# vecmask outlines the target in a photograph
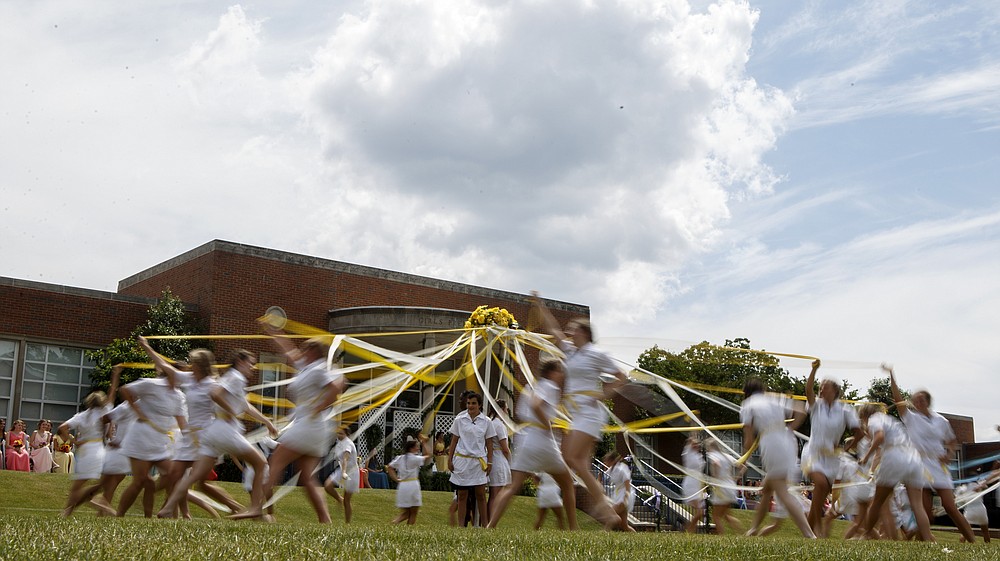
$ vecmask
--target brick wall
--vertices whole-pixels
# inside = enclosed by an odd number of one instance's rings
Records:
[[[134,326],[146,320],[148,308],[152,302],[143,298],[129,298],[110,293],[0,277],[0,310],[4,311],[0,316],[0,335],[52,341],[80,346],[99,347],[109,344],[114,338],[127,336]]]

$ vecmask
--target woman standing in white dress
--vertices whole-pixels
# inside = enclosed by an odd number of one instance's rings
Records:
[[[820,379],[819,399],[816,399],[814,387],[817,373],[821,362],[817,359],[812,364],[812,368],[805,385],[807,404],[807,410],[810,420],[810,439],[802,451],[801,465],[803,474],[808,476],[814,487],[808,519],[811,527],[816,535],[823,535],[824,506],[840,469],[841,441],[846,430],[851,430],[854,437],[851,444],[858,442],[863,435],[857,415],[854,409],[840,402],[841,386],[835,381],[828,379]],[[850,443],[845,451],[849,451]]]
[[[139,379],[121,388],[120,393],[124,400],[128,402],[136,416],[136,421],[127,435],[122,445],[122,453],[129,458],[133,479],[120,498],[117,515],[124,516],[150,478],[150,469],[155,466],[160,474],[169,495],[175,482],[172,477],[173,440],[186,425],[186,407],[184,397],[177,387],[173,376],[174,370],[170,368],[158,371],[164,377]],[[155,355],[145,338],[139,336],[139,343],[147,352]]]
[[[620,523],[620,519],[605,501],[603,487],[591,472],[591,463],[597,441],[601,439],[608,417],[602,400],[610,398],[614,388],[628,381],[610,355],[594,346],[593,330],[588,320],[582,319],[571,320],[564,331],[536,292],[532,292],[533,302],[541,315],[545,331],[553,337],[565,355],[566,380],[563,395],[563,401],[571,417],[569,433],[562,439],[562,453],[567,464],[584,483],[595,504],[596,518],[608,529],[616,528],[624,530]],[[609,384],[604,384],[601,377],[605,375],[613,376],[616,380]]]
[[[496,434],[493,438],[492,468],[488,478],[487,524],[492,516],[497,498],[502,491],[511,484],[511,470],[510,463],[511,455],[507,427],[502,418],[498,415],[496,410],[491,415],[491,420]],[[502,399],[495,401],[504,415],[509,415],[506,401]]]
[[[449,452],[449,469],[451,473],[450,480],[457,492],[458,511],[457,521],[465,521],[467,502],[470,490],[475,494],[477,512],[486,513],[486,487],[490,470],[492,466],[492,437],[496,435],[493,424],[481,411],[482,396],[475,392],[466,397],[467,409],[455,417],[451,430],[452,436]]]
[[[330,410],[346,386],[346,381],[342,375],[331,372],[326,363],[329,350],[328,338],[318,337],[306,340],[301,349],[297,348],[284,333],[263,322],[264,330],[272,336],[271,341],[298,370],[288,388],[296,407],[292,422],[278,439],[278,445],[268,461],[269,475],[265,488],[265,496],[270,496],[273,488],[279,481],[286,467],[295,461],[300,472],[300,480],[305,492],[321,523],[330,523],[330,517],[321,483],[317,479],[315,473],[320,462],[330,450],[334,431],[334,422]]]
[[[801,409],[793,409],[787,399],[781,396],[766,395],[763,381],[751,377],[744,386],[744,399],[739,416],[744,426],[744,452],[748,452],[755,438],[759,436],[764,473],[762,494],[747,535],[756,535],[765,516],[773,495],[784,506],[804,537],[815,539],[816,537],[798,503],[788,491],[788,478],[797,471],[797,445],[792,431],[804,422],[805,414]],[[786,425],[787,412],[792,412],[792,422]]]
[[[429,438],[422,434],[418,434],[418,440],[408,440],[405,445],[404,454],[398,456],[389,463],[386,467],[389,477],[398,484],[396,496],[396,507],[401,509],[400,514],[391,521],[394,525],[406,520],[407,525],[414,525],[420,508],[422,504],[422,496],[419,475],[420,468],[432,461],[432,451]],[[417,454],[423,444],[423,455]]]
[[[883,364],[883,369],[889,374],[891,388],[900,418],[906,427],[909,438],[920,455],[925,471],[929,474],[930,480],[924,482],[923,501],[912,504],[915,512],[921,503],[928,518],[932,518],[932,491],[937,493],[946,512],[966,540],[971,543],[975,537],[970,525],[959,509],[955,501],[952,479],[946,465],[953,458],[957,440],[949,422],[942,416],[931,409],[931,395],[924,389],[911,394],[912,409],[906,406],[899,389],[892,368]]]

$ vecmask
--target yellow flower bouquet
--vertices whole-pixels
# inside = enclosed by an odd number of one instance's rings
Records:
[[[464,325],[465,328],[483,327],[493,325],[514,329],[519,329],[519,325],[513,315],[508,310],[497,307],[488,307],[485,305],[481,305],[472,313]]]

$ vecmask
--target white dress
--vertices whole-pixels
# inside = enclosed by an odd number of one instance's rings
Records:
[[[105,450],[105,455],[103,467],[103,474],[110,475],[128,475],[131,471],[130,460],[122,451],[121,446],[131,428],[136,420],[136,416],[128,402],[122,402],[107,414],[108,418],[115,426],[114,436],[109,442]]]
[[[395,457],[389,465],[396,471],[399,482],[396,495],[396,507],[401,508],[422,507],[422,496],[419,478],[419,470],[426,462],[427,456],[410,453]]]
[[[536,497],[537,508],[541,509],[552,508],[561,508],[563,504],[560,487],[551,475],[543,472],[539,476],[540,479]]]
[[[279,444],[287,447],[302,455],[320,458],[325,457],[329,451],[334,437],[334,422],[327,409],[320,411],[313,411],[317,402],[324,398],[327,387],[338,380],[339,376],[327,371],[324,358],[308,364],[296,363],[300,370],[288,387],[296,406],[291,424],[278,439]]]
[[[466,410],[455,417],[451,430],[452,434],[459,437],[453,460],[454,469],[451,474],[450,480],[454,485],[462,487],[485,485],[489,482],[485,471],[486,457],[486,439],[495,436],[495,430],[490,419],[481,413],[474,419],[470,417]]]
[[[785,421],[787,413],[791,410],[788,400],[782,397],[770,396],[764,393],[757,393],[744,400],[741,407],[740,418],[742,423],[749,425],[759,434],[763,468],[766,472],[763,479],[787,479],[797,471],[797,447],[794,435],[787,427]]]
[[[988,514],[982,496],[979,496],[966,504],[963,508],[963,513],[970,525],[976,526],[980,526],[988,524]],[[956,496],[972,494],[977,494],[974,485],[962,484],[956,490]]]
[[[97,408],[91,408],[76,414],[66,422],[67,426],[77,432],[75,461],[70,479],[74,480],[100,479],[104,462],[105,450],[103,441],[104,431],[103,416],[110,411],[110,407],[104,406]]]
[[[810,439],[802,450],[801,465],[804,475],[816,472],[822,473],[830,483],[835,480],[840,466],[839,449],[841,438],[846,430],[858,428],[860,424],[857,414],[853,408],[846,406],[841,401],[834,401],[832,406],[822,399],[817,399],[809,409],[811,428]]]
[[[884,413],[876,413],[869,418],[868,425],[868,431],[874,439],[879,432],[884,433],[880,460],[874,472],[874,480],[877,487],[894,487],[898,484],[902,483],[920,488],[926,484],[927,478],[920,458],[908,436],[908,432],[898,420]]]
[[[704,485],[698,478],[685,474],[682,484],[682,499],[686,504],[701,507],[705,499],[705,495],[703,489]],[[701,451],[688,445],[686,445],[682,453],[682,461],[686,470],[701,474],[704,472],[705,462]]]
[[[203,432],[214,420],[214,414],[215,404],[210,395],[218,385],[215,377],[209,376],[197,381],[192,373],[179,371],[177,381],[184,395],[187,409],[187,429],[180,434],[175,443],[174,461],[194,462],[200,457],[200,440]]]
[[[216,457],[227,454],[234,456],[246,456],[253,453],[255,447],[247,441],[244,435],[245,431],[243,423],[237,418],[232,416],[223,408],[213,402],[213,420],[205,429],[200,432],[200,456]],[[222,398],[232,410],[242,412],[246,406],[246,399],[245,395],[246,379],[237,369],[230,369],[219,378],[216,388],[223,388]]]
[[[538,396],[542,402],[542,409],[548,420],[554,418],[561,389],[549,379],[540,379],[533,390],[526,389],[521,394],[517,402],[515,412],[517,420],[524,424],[514,439],[511,466],[512,470],[530,473],[542,472],[555,474],[569,472],[568,468],[560,452],[559,447],[551,430],[537,418],[532,407],[533,397]]]
[[[632,512],[634,501],[634,492],[630,484],[631,480],[631,471],[627,465],[620,461],[613,466],[608,475],[609,480],[613,487],[612,492],[611,501],[613,505],[625,504],[627,512]]]
[[[924,488],[941,489],[952,489],[953,481],[949,471],[942,459],[946,452],[945,443],[954,439],[955,436],[950,424],[944,417],[934,411],[930,411],[930,415],[924,415],[910,408],[902,418],[911,442],[919,454],[928,476],[924,483]]]
[[[578,348],[567,341],[562,341],[560,347],[566,355],[565,365],[566,371],[565,392],[563,398],[571,418],[570,430],[582,432],[591,436],[596,440],[600,440],[609,416],[602,403],[603,393],[602,374],[621,371],[610,355],[590,343]]]
[[[328,477],[328,481],[339,487],[343,488],[345,493],[355,494],[359,491],[360,473],[358,458],[358,454],[354,443],[350,438],[346,437],[342,439],[338,439],[332,453],[339,464],[337,469]],[[344,456],[346,453],[349,457],[345,465]],[[344,477],[345,471],[347,475]]]
[[[716,485],[712,487],[711,505],[722,506],[731,505],[736,502],[736,495],[735,493],[736,481],[734,474],[734,461],[729,455],[719,450],[711,450],[707,455],[712,475],[714,478],[722,481],[724,485]]]
[[[511,484],[511,467],[501,448],[500,442],[508,439],[508,434],[506,425],[499,416],[492,419],[494,430],[496,434],[493,438],[492,468],[488,477],[488,486],[493,487],[501,487]]]
[[[183,395],[179,390],[171,389],[165,378],[144,378],[124,386],[130,390],[137,399],[135,406],[148,418],[148,422],[139,420],[131,427],[122,444],[122,452],[129,458],[153,462],[172,459],[175,439],[178,431],[175,417],[186,416],[186,409]]]

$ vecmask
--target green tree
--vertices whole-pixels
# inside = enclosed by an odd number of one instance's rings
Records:
[[[92,390],[108,391],[111,371],[115,365],[123,363],[149,363],[147,355],[138,345],[136,337],[158,335],[193,335],[198,332],[197,323],[186,313],[183,302],[167,288],[162,293],[156,304],[149,307],[147,320],[134,328],[128,337],[115,339],[105,348],[87,352],[87,357],[96,364],[91,376]],[[154,340],[150,342],[156,351],[171,359],[178,360],[186,359],[189,351],[196,346],[205,347],[204,342],[187,339]],[[128,368],[122,371],[121,380],[122,385],[139,378],[156,376],[153,370]]]
[[[866,401],[882,403],[886,406],[890,415],[900,418],[896,407],[894,407],[894,401],[892,395],[890,380],[888,376],[885,377],[877,378],[872,379],[871,384],[865,397]],[[908,400],[911,394],[907,390],[900,388],[900,392],[903,398]]]
[[[748,378],[755,377],[762,379],[770,391],[804,394],[804,379],[792,377],[786,370],[780,367],[776,357],[752,351],[750,341],[744,337],[726,341],[723,346],[714,345],[704,341],[690,347],[679,353],[673,353],[655,346],[643,352],[638,359],[638,366],[651,372],[679,382],[691,382],[740,390]],[[699,410],[701,418],[708,424],[720,424],[738,422],[738,414],[723,406],[690,393],[679,392],[687,405],[693,410]],[[706,392],[738,405],[742,400],[742,394]]]

